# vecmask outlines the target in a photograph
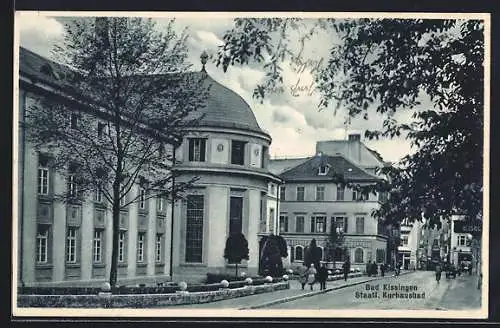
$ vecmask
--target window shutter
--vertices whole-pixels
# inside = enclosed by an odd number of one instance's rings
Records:
[[[205,155],[206,145],[206,141],[207,140],[204,139],[200,140],[200,148],[201,146],[200,153],[200,158],[201,156],[200,160],[202,161],[205,161]]]
[[[194,142],[191,138],[189,141],[189,161],[193,161],[194,157]]]

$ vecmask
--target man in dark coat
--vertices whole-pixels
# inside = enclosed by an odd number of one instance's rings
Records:
[[[318,280],[320,284],[320,290],[325,290],[326,288],[326,281],[328,277],[328,271],[324,264],[321,264],[321,267],[319,268],[317,276],[318,276]]]
[[[344,277],[345,281],[347,281],[347,278],[350,271],[350,265],[349,260],[346,260],[343,265],[343,269]]]
[[[382,264],[381,262],[380,267],[381,276],[384,277],[385,273],[385,266],[383,262]]]

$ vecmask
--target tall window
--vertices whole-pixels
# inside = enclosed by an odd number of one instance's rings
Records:
[[[103,194],[101,190],[99,189],[98,188],[95,192],[95,201],[98,203],[102,203],[103,201]]]
[[[48,261],[48,226],[39,225],[37,226],[36,245],[36,262],[39,263],[47,263]]]
[[[275,210],[274,208],[270,208],[269,213],[269,232],[274,233],[275,219]]]
[[[73,129],[77,129],[78,127],[78,114],[74,113],[71,113],[70,118],[70,128]]]
[[[103,230],[101,229],[96,229],[95,231],[94,229],[93,249],[93,262],[96,263],[101,263],[102,261],[102,246]]]
[[[303,259],[303,247],[299,245],[295,246],[295,260],[298,261],[302,261]]]
[[[298,186],[296,190],[297,191],[296,196],[297,201],[304,201],[304,187],[302,186]]]
[[[68,177],[68,196],[71,197],[76,197],[77,195],[77,187],[76,178],[75,174],[70,174]]]
[[[356,217],[356,233],[359,234],[363,234],[364,232],[364,217]]]
[[[457,238],[457,245],[460,246],[467,246],[467,240],[466,236],[462,235],[458,235]]]
[[[347,217],[345,217],[337,216],[339,217],[331,218],[335,220],[335,228],[337,229],[341,229],[342,231],[342,232],[346,233],[348,232],[347,225]]]
[[[204,195],[189,195],[187,198],[186,229],[186,242],[185,261],[189,262],[202,263],[203,224],[204,208]]]
[[[76,263],[77,261],[76,251],[77,249],[77,228],[75,227],[68,227],[67,229],[66,242],[66,262],[69,263]]]
[[[48,195],[49,191],[49,170],[47,167],[41,166],[38,169],[38,193],[42,195]]]
[[[156,236],[155,251],[156,257],[155,255],[156,261],[156,263],[161,263],[162,261],[162,234],[157,234]]]
[[[316,200],[319,201],[324,201],[325,197],[325,187],[323,186],[317,186],[316,189]]]
[[[164,211],[164,198],[162,196],[158,196],[157,199],[157,207],[158,211]]]
[[[280,215],[279,222],[279,228],[280,232],[288,232],[288,216],[284,215]]]
[[[355,263],[363,263],[363,249],[359,248],[358,247],[355,251]]]
[[[145,189],[140,189],[139,204],[140,209],[145,209],[146,207],[146,193]]]
[[[311,217],[311,232],[319,233],[323,233],[326,232],[326,217],[324,216],[315,216]]]
[[[245,150],[245,142],[241,141],[234,140],[232,141],[231,152],[231,163],[234,164],[240,165],[244,165],[244,158],[245,158],[244,154]]]
[[[407,244],[408,246],[408,235],[401,235],[401,241],[402,245],[406,246]]]
[[[352,199],[353,201],[357,201],[358,199],[358,195],[357,191],[353,190],[352,193]]]
[[[189,139],[189,161],[202,162],[206,161],[205,160],[206,144],[206,139],[198,138],[191,138],[193,139]]]
[[[305,232],[304,231],[304,216],[296,216],[295,222],[296,232],[301,233]]]
[[[122,262],[121,263],[125,262],[125,243],[126,233],[125,231],[121,231],[119,232],[118,247],[118,262]]]
[[[280,201],[284,201],[286,200],[285,195],[286,191],[286,187],[284,186],[280,186]]]
[[[237,233],[241,233],[242,231],[242,224],[243,202],[243,198],[241,197],[230,197],[230,215],[229,230],[230,234]]]
[[[144,260],[144,250],[145,238],[145,234],[144,232],[140,232],[138,233],[137,246],[137,262],[142,263]]]
[[[266,168],[267,166],[268,148],[267,146],[263,146],[262,148],[261,165],[262,168]]]
[[[344,186],[338,185],[337,186],[337,193],[336,197],[337,201],[343,201],[344,199],[344,190],[345,190]]]

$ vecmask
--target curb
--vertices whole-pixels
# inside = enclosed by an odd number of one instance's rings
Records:
[[[257,309],[288,302],[293,301],[298,299],[310,297],[328,292],[345,288],[365,283],[376,280],[382,279],[384,277],[378,276],[373,278],[360,281],[339,286],[328,288],[324,290],[321,290],[293,296],[275,300],[265,303],[257,305],[246,307],[239,308],[239,310],[244,310]],[[415,271],[400,272],[400,276],[412,273]],[[390,275],[386,277],[391,277]]]

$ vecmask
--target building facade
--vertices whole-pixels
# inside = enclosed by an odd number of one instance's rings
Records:
[[[400,244],[398,247],[398,254],[399,258],[398,261],[402,266],[404,270],[413,269],[420,269],[418,262],[419,254],[420,256],[419,250],[420,240],[422,233],[423,222],[416,220],[413,222],[411,222],[407,219],[400,223]]]
[[[184,199],[175,202],[173,210],[170,203],[161,198],[146,199],[139,185],[135,185],[123,201],[138,198],[121,211],[118,256],[118,284],[162,282],[170,278],[170,273],[187,281],[203,279],[207,272],[220,272],[230,268],[223,258],[225,242],[230,232],[244,232],[249,244],[250,260],[242,265],[251,273],[258,271],[258,232],[263,221],[268,231],[270,214],[278,211],[277,196],[271,193],[271,186],[280,183],[280,179],[268,171],[268,151],[271,141],[270,135],[261,130],[250,107],[241,97],[206,75],[205,82],[211,86],[207,104],[203,109],[204,116],[199,125],[187,134],[181,145],[175,152],[178,162],[175,167],[180,173],[177,182],[185,182],[194,177],[199,177]],[[98,284],[109,279],[113,233],[111,207],[98,192],[76,203],[58,201],[53,195],[67,192],[76,187],[69,175],[53,170],[49,164],[50,156],[39,152],[25,139],[24,120],[25,109],[36,101],[37,97],[50,97],[59,92],[56,72],[65,68],[24,48],[20,48],[19,113],[18,214],[17,219],[18,277],[19,285],[52,285],[69,286]]]
[[[280,210],[278,223],[279,234],[285,238],[289,247],[290,265],[299,265],[303,262],[305,249],[314,238],[321,249],[323,262],[327,260],[326,247],[329,233],[332,226],[343,236],[343,240],[335,252],[335,267],[341,267],[345,255],[349,256],[352,268],[364,270],[368,262],[385,263],[386,259],[387,237],[380,222],[371,216],[372,211],[378,207],[380,198],[383,194],[375,194],[363,195],[356,191],[342,186],[335,181],[335,176],[341,175],[347,181],[365,185],[379,181],[381,177],[369,172],[337,151],[333,155],[326,153],[320,152],[315,156],[301,159],[283,160],[271,160],[271,170],[283,179],[283,184],[280,188]],[[358,143],[360,139],[356,139],[353,143]],[[347,248],[347,254],[343,252]]]
[[[450,239],[450,262],[459,267],[463,264],[468,266],[476,264],[475,257],[473,253],[472,244],[473,239],[471,234],[464,231],[463,227],[463,223],[466,219],[462,216],[453,216],[451,220]]]

